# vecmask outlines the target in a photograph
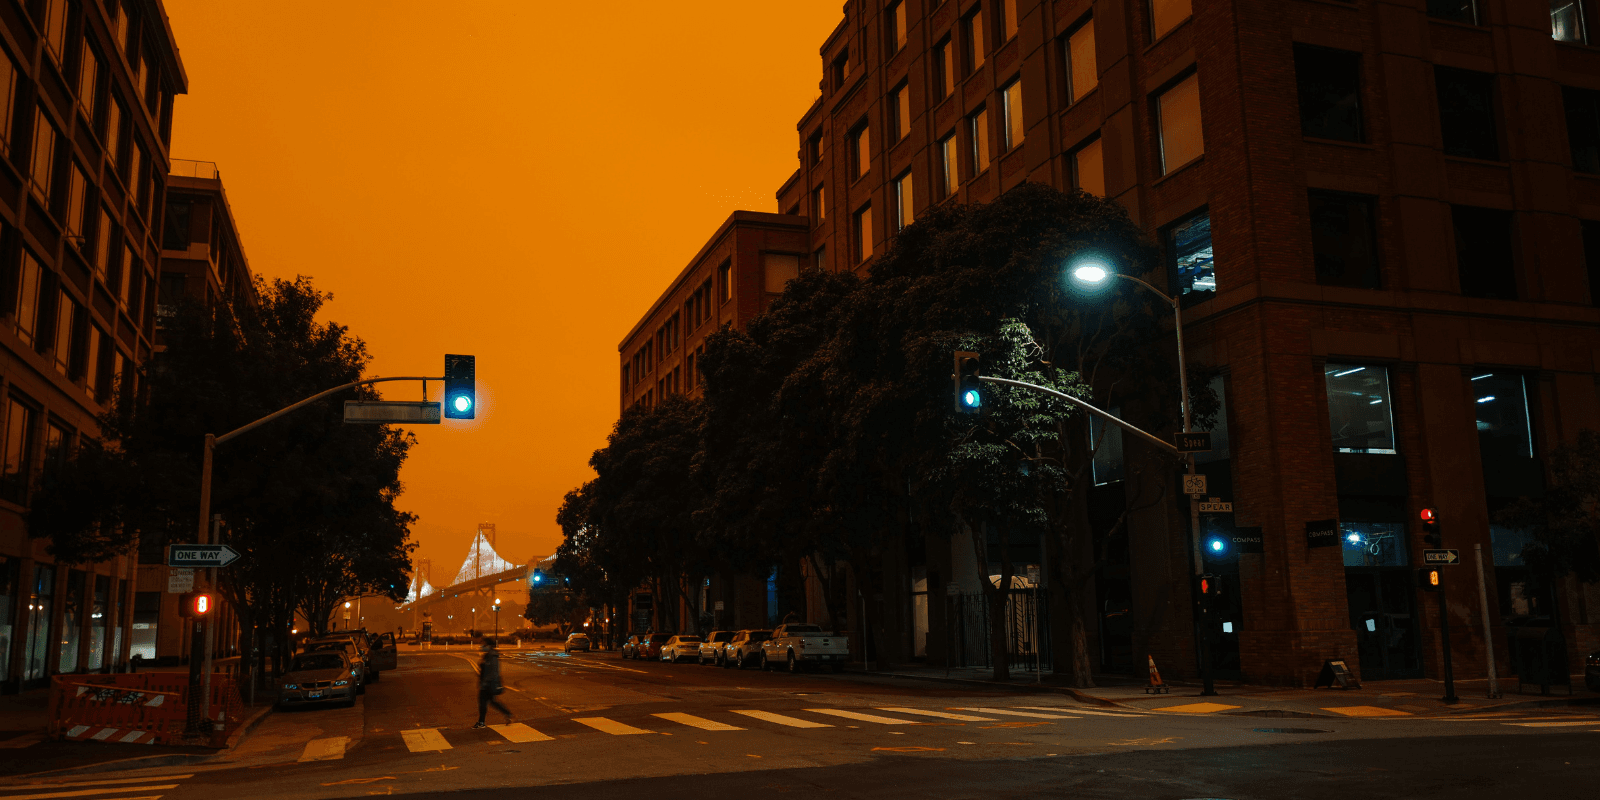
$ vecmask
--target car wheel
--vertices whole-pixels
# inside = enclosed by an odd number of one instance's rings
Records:
[[[770,671],[770,664],[765,652],[760,653],[759,669],[762,671]]]
[[[737,657],[736,667],[740,670],[745,670],[745,659],[743,653],[739,653]]]
[[[792,674],[800,672],[801,667],[793,652],[787,654],[787,664],[788,672]]]

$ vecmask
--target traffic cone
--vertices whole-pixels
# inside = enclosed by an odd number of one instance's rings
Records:
[[[1152,656],[1147,654],[1149,677],[1149,684],[1146,688],[1146,693],[1149,694],[1153,693],[1157,694],[1168,693],[1168,688],[1163,682],[1160,676]]]

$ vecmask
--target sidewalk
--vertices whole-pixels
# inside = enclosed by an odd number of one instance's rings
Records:
[[[1210,713],[1272,717],[1364,717],[1443,716],[1565,706],[1600,706],[1600,694],[1586,690],[1581,675],[1575,676],[1570,697],[1563,687],[1552,687],[1550,696],[1541,696],[1537,685],[1526,685],[1519,695],[1515,677],[1500,679],[1500,699],[1487,699],[1487,679],[1455,680],[1458,703],[1446,706],[1442,680],[1416,679],[1365,682],[1358,689],[1309,689],[1251,685],[1229,681],[1214,681],[1215,697],[1201,697],[1202,683],[1187,679],[1168,682],[1168,694],[1147,694],[1143,683],[1128,676],[1095,676],[1096,687],[1077,689],[1065,685],[1066,680],[1047,672],[1037,684],[1033,673],[1013,669],[1010,683],[993,682],[991,669],[901,667],[889,672],[855,673],[882,677],[911,679],[1021,692],[1040,692],[1069,695],[1081,703],[1145,710],[1163,710],[1174,713]]]

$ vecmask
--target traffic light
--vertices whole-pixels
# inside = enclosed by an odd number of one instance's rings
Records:
[[[1220,575],[1212,574],[1202,574],[1196,578],[1198,599],[1202,610],[1207,611],[1220,610],[1222,601],[1222,579]]]
[[[1431,547],[1437,548],[1443,545],[1438,516],[1435,509],[1429,507],[1421,509],[1420,516],[1424,541]]]
[[[181,618],[197,619],[206,617],[211,611],[213,604],[213,596],[207,592],[189,592],[180,596],[180,603],[179,614]]]
[[[952,375],[954,387],[954,406],[957,413],[974,414],[980,413],[982,402],[979,353],[956,350],[953,354],[954,360],[954,371]]]
[[[476,406],[475,397],[475,355],[454,355],[446,354],[445,359],[445,372],[444,417],[451,419],[474,419]]]
[[[1230,543],[1226,537],[1218,535],[1214,535],[1207,538],[1205,546],[1205,556],[1211,558],[1220,558],[1226,556],[1228,553]]]
[[[1440,583],[1440,569],[1435,567],[1417,569],[1418,586],[1420,590],[1434,592],[1438,591]]]

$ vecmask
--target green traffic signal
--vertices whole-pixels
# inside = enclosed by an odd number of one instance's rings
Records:
[[[973,414],[981,413],[982,408],[983,394],[981,390],[979,353],[956,350],[953,354],[954,370],[952,376],[954,383],[954,401],[955,409],[958,413]]]
[[[475,419],[475,355],[447,355],[445,357],[445,392],[444,417],[451,419]]]

